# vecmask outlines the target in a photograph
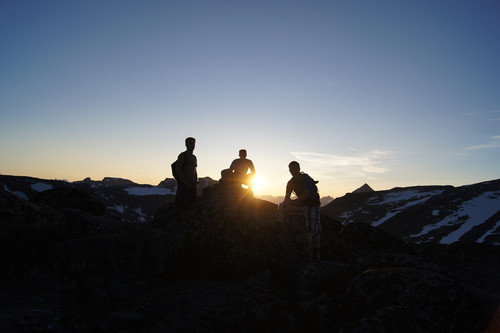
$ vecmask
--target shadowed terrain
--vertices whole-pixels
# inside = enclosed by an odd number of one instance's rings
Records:
[[[244,190],[226,190],[219,186],[208,187],[185,214],[175,215],[170,204],[164,205],[149,223],[133,223],[98,215],[94,199],[81,195],[81,199],[94,204],[67,207],[51,204],[49,195],[39,202],[27,201],[5,191],[0,192],[0,247],[1,252],[0,331],[27,332],[80,332],[103,331],[140,332],[301,332],[305,331],[338,332],[482,332],[489,326],[498,328],[499,322],[493,319],[498,306],[500,290],[498,261],[500,249],[493,245],[466,243],[417,245],[406,243],[382,230],[363,223],[342,224],[322,215],[322,262],[309,263],[309,246],[303,217],[297,215],[286,221],[278,220],[277,205],[253,197]]]

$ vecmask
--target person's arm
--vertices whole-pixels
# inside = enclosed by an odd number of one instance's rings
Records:
[[[248,165],[248,166],[250,170],[252,175],[255,175],[256,171],[253,163],[250,159]]]
[[[197,171],[197,159],[195,156],[195,173],[194,171],[195,175],[195,185],[196,187],[199,183],[199,181]]]
[[[291,196],[292,190],[290,182],[288,182],[286,187],[286,191],[284,201],[285,203],[289,203],[293,200],[291,200]]]
[[[236,167],[237,160],[233,160],[229,168],[230,171],[233,172],[235,171]]]

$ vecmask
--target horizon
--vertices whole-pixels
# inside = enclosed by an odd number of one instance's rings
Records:
[[[93,181],[102,181],[106,178],[117,179],[129,180],[137,185],[144,186],[149,186],[158,187],[161,182],[167,180],[167,179],[175,181],[174,177],[168,177],[155,184],[151,183],[146,183],[136,182],[135,180],[126,178],[109,176],[102,177],[101,179],[96,179],[89,177],[82,178],[83,179],[72,180],[57,178],[42,178],[26,175],[12,175],[4,174],[0,173],[0,176],[6,176],[34,178],[42,180],[57,181],[69,182],[70,183],[83,181],[87,178],[89,178]],[[458,187],[472,185],[491,181],[500,180],[500,178],[495,179],[486,179],[478,182],[472,183],[452,185],[453,184],[424,184],[404,185],[392,187],[393,188],[377,189],[373,188],[369,183],[364,183],[368,185],[376,192],[383,191],[388,191],[392,190],[396,188],[409,188],[417,186],[449,186]],[[356,190],[365,184],[363,184],[343,194],[338,196],[334,196],[329,194],[322,194],[320,191],[320,198],[328,197],[332,197],[334,199],[339,198],[351,193]],[[256,197],[270,196],[274,198],[284,197],[284,193],[282,194],[254,193]],[[209,178],[213,180],[218,181],[220,179],[214,179],[208,176],[203,176],[198,179]]]
[[[283,196],[289,178],[288,162],[298,160],[302,170],[318,181],[320,196],[340,197],[367,183],[375,190],[440,184],[458,186],[500,178],[500,22],[500,3],[492,0],[477,2],[458,0],[403,2],[384,1],[359,3],[332,1],[255,1],[248,3],[231,1],[178,3],[174,2],[102,1],[71,2],[26,0],[0,3],[0,92],[0,173],[47,179],[101,179],[110,175],[144,184],[156,184],[171,176],[170,165],[185,148],[184,138],[195,137],[198,174],[219,180],[221,171],[237,158],[239,149],[246,149],[263,183],[255,195]]]

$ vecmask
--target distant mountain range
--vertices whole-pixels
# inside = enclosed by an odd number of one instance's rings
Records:
[[[449,244],[455,242],[473,242],[500,245],[500,179],[475,184],[457,187],[449,186],[421,186],[398,188],[382,191],[369,191],[365,185],[364,191],[353,192],[335,200],[322,208],[321,213],[346,224],[357,222],[363,223],[382,229],[407,242],[414,243],[432,243]]]
[[[59,180],[51,180],[20,176],[0,175],[0,189],[14,194],[26,200],[44,201],[44,196],[52,195],[52,202],[67,200],[68,193],[62,190],[74,189],[85,192],[105,205],[105,215],[128,222],[143,222],[150,221],[158,209],[166,204],[174,201],[177,182],[173,179],[167,178],[156,186],[150,185],[138,184],[126,179],[110,177],[106,177],[100,181],[87,178],[81,181],[70,182]],[[199,194],[205,188],[218,182],[208,177],[200,178]],[[49,191],[59,192],[62,197],[57,199],[57,194],[45,193]]]
[[[156,211],[166,203],[174,202],[177,183],[173,178],[167,178],[156,185],[139,184],[127,179],[112,177],[106,177],[101,180],[93,180],[89,178],[80,181],[70,182],[62,180],[52,180],[21,176],[0,175],[0,189],[14,194],[26,200],[34,200],[40,197],[43,191],[59,189],[75,189],[84,191],[101,201],[106,207],[106,214],[129,222],[141,222],[150,221]],[[200,195],[204,189],[219,182],[208,177],[199,178],[198,191]],[[278,204],[283,201],[284,196],[276,196],[265,195],[256,197]],[[321,197],[322,206],[332,201],[332,197]]]
[[[321,213],[344,224],[359,222],[380,228],[405,241],[412,243],[435,243],[448,244],[457,241],[500,245],[500,179],[458,187],[448,186],[418,186],[379,191],[375,191],[367,184],[340,198],[323,197]],[[104,204],[103,210],[106,216],[128,222],[144,222],[151,221],[158,210],[165,205],[174,201],[177,183],[174,179],[167,178],[155,186],[135,183],[127,179],[107,177],[99,181],[88,178],[74,182],[41,179],[31,177],[0,175],[0,190],[10,192],[24,199],[43,203],[50,201],[52,205],[68,206],[68,200],[78,202],[75,207],[79,209],[83,200],[77,195],[66,192],[70,189],[86,192],[90,197],[86,201],[95,201]],[[200,179],[199,193],[218,182],[208,177]],[[283,201],[283,196],[258,196],[258,198],[277,204]],[[87,210],[99,210],[99,205],[87,203]]]

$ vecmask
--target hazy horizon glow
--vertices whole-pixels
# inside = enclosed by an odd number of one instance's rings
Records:
[[[338,197],[367,183],[376,190],[417,185],[462,185],[500,178],[500,4],[493,0],[475,2],[462,0],[426,1],[251,1],[82,1],[3,1],[0,8],[0,173],[76,181],[88,177],[99,180],[107,176],[126,178],[138,183],[155,185],[171,175],[170,164],[184,148],[184,139],[189,136],[197,138],[198,176],[219,179],[221,170],[228,167],[241,148],[246,148],[263,182],[258,194],[283,195],[289,175],[287,165],[295,159],[318,183],[321,194]]]

